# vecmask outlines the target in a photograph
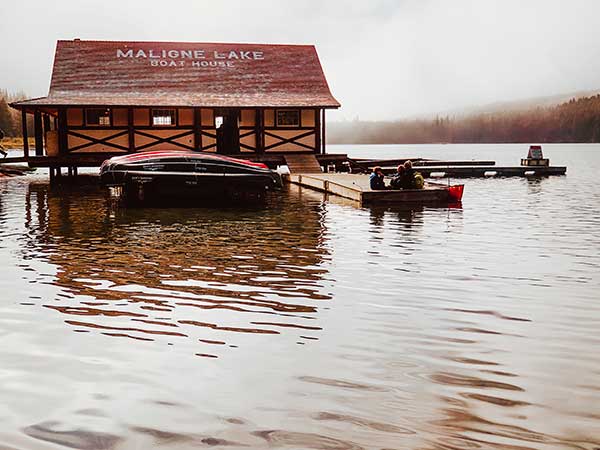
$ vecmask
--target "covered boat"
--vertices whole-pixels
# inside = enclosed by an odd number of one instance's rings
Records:
[[[150,201],[169,202],[180,200],[258,199],[264,197],[266,191],[280,189],[282,185],[281,176],[263,164],[224,156],[189,151],[155,151],[114,157],[105,161],[100,168],[100,180],[103,185],[120,188],[128,201]]]

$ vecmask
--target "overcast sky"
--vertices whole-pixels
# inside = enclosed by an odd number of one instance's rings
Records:
[[[56,39],[149,40],[205,42],[307,43],[316,44],[332,93],[343,105],[341,111],[329,114],[330,119],[390,119],[430,114],[489,103],[587,90],[600,89],[600,0],[374,0],[352,1],[315,0],[288,1],[262,0],[104,0],[100,1],[76,0],[0,0],[0,87],[13,91],[23,90],[32,97],[47,95]]]

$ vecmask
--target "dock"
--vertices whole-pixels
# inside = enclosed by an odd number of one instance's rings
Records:
[[[423,204],[449,204],[449,196],[447,186],[440,184],[426,183],[423,189],[373,191],[369,188],[369,175],[360,174],[332,173],[296,174],[292,173],[287,178],[290,183],[315,190],[355,201],[362,205],[418,203]]]
[[[412,158],[378,159],[348,158],[349,167],[353,170],[363,170],[370,171],[375,166],[379,166],[389,168],[394,168],[404,163],[409,160],[416,166],[488,166],[497,164],[492,160],[439,160],[414,157]]]
[[[396,167],[409,159],[413,162],[413,168],[422,174],[424,178],[437,177],[468,178],[473,177],[511,177],[518,176],[522,177],[537,176],[565,175],[567,170],[566,166],[544,166],[540,165],[532,166],[521,165],[517,166],[497,166],[495,161],[487,160],[464,160],[448,161],[417,158],[387,159],[354,159],[348,158],[350,170],[355,173],[370,173],[373,167],[380,166],[384,174],[389,175],[396,173]]]
[[[466,166],[416,165],[412,167],[426,178],[434,176],[443,177],[461,178],[478,177],[518,177],[538,176],[565,175],[567,168],[563,166],[490,166],[480,165]],[[396,172],[396,168],[382,168],[384,174],[390,175]]]

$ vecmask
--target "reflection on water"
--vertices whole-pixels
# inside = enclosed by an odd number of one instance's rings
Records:
[[[415,225],[415,227],[422,225],[422,219],[424,207],[419,205],[401,206],[395,206],[391,207],[387,206],[379,206],[375,205],[369,208],[370,212],[371,224],[375,227],[380,227],[384,226],[384,219],[386,214],[391,213],[397,217],[398,224],[408,227]]]
[[[570,166],[567,178],[467,180],[463,204],[453,208],[411,207],[358,208],[344,201],[293,188],[258,208],[124,209],[112,206],[105,193],[93,185],[50,190],[43,175],[0,181],[0,362],[0,449],[252,448],[351,449],[600,449],[600,361],[599,352],[600,195],[594,175],[600,170],[600,153],[563,146],[563,152],[544,148],[553,161]],[[470,159],[474,149],[456,147],[454,159]],[[521,147],[502,147],[514,162],[522,155]],[[483,147],[476,149],[478,159],[499,159]]]
[[[97,332],[106,336],[151,341],[162,339],[175,343],[179,337],[189,339],[206,335],[206,329],[224,332],[269,334],[295,333],[299,342],[304,344],[319,337],[318,306],[331,298],[319,283],[326,273],[321,264],[329,255],[323,244],[324,227],[322,206],[298,202],[283,205],[275,197],[268,206],[255,206],[244,209],[126,209],[110,203],[105,193],[94,186],[84,186],[85,197],[74,187],[50,189],[47,184],[29,183],[25,200],[26,216],[24,241],[21,245],[25,261],[32,254],[45,256],[58,270],[53,285],[61,287],[61,292],[42,306],[72,317],[64,321],[78,332]],[[213,357],[210,351],[220,352],[211,344],[227,345],[226,333],[220,333],[224,340],[199,339],[197,355]]]

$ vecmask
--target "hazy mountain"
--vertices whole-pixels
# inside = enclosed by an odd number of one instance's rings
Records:
[[[572,142],[591,143],[600,142],[600,95],[593,91],[593,95],[581,96],[583,93],[540,98],[517,102],[498,103],[459,114],[440,114],[429,118],[407,119],[392,121],[355,121],[332,123],[328,130],[328,144],[407,144],[430,143],[500,143],[523,142]]]
[[[504,112],[516,112],[534,109],[540,107],[549,107],[558,105],[567,102],[572,99],[576,99],[586,97],[591,97],[600,93],[600,89],[595,90],[580,91],[564,94],[558,94],[550,96],[537,97],[503,102],[496,102],[488,104],[443,112],[429,116],[463,116],[495,113]]]

